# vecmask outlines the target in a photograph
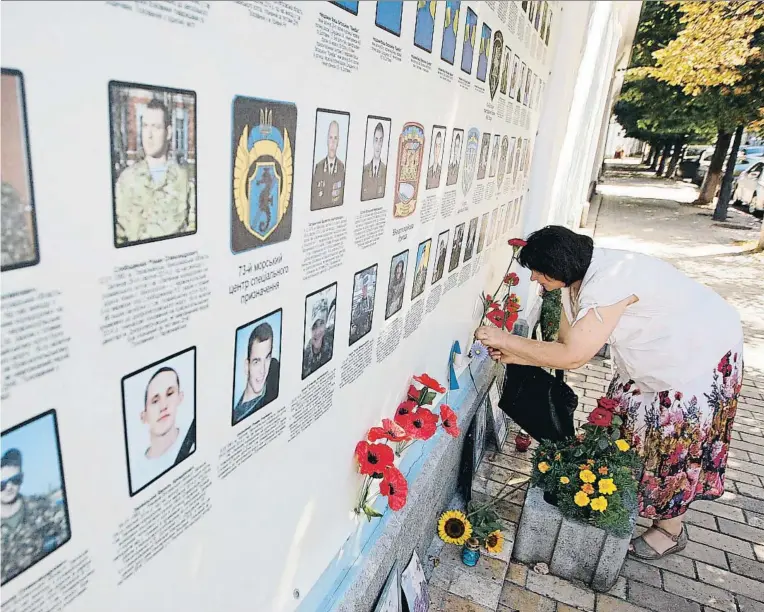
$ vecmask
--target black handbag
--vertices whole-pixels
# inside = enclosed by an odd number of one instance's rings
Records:
[[[540,367],[509,364],[506,368],[503,390],[498,406],[518,425],[537,441],[544,440],[559,441],[574,434],[573,415],[578,404],[578,397],[571,387],[564,382]]]

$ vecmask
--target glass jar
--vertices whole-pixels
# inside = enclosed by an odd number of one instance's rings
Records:
[[[464,545],[462,553],[462,560],[464,564],[470,567],[474,567],[477,564],[480,557],[480,550],[479,541],[475,538],[470,538]]]

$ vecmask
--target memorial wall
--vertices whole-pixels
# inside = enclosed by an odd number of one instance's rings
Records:
[[[354,444],[403,400],[412,375],[426,372],[446,382],[453,341],[468,348],[482,312],[479,295],[498,281],[512,252],[506,240],[520,234],[529,168],[559,10],[557,2],[96,2],[2,3],[2,602],[4,612],[71,610],[294,610],[365,519],[351,512],[358,488]]]

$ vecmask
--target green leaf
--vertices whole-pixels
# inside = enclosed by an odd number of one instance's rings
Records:
[[[620,439],[620,432],[619,430],[615,430],[611,433],[610,437],[612,441],[616,441],[616,440]]]
[[[608,447],[610,443],[608,439],[604,437],[599,440],[597,445],[599,449],[604,450]]]
[[[427,392],[424,396],[422,403],[424,405],[431,405],[433,402],[435,398],[436,394],[434,391],[427,391]]]
[[[623,423],[623,421],[621,417],[617,415],[614,415],[612,421],[612,425],[615,427],[620,427]]]
[[[583,446],[579,446],[575,449],[574,454],[574,456],[577,457],[583,456],[585,452],[585,448]]]
[[[367,505],[364,506],[363,510],[369,521],[373,518],[378,518],[383,516],[384,515],[380,513],[367,504]]]

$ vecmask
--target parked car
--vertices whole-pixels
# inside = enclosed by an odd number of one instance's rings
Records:
[[[749,168],[741,173],[736,182],[733,198],[735,204],[747,206],[750,213],[758,217],[764,217],[764,158],[747,158],[753,160],[757,160]]]
[[[699,161],[693,182],[699,186],[703,183],[709,168],[714,149],[711,148],[703,152]],[[733,172],[733,177],[739,176],[741,172],[748,170],[752,164],[761,158],[749,156],[742,149],[739,150],[735,166]],[[745,147],[753,151],[763,148],[759,147]],[[726,168],[726,161],[722,168]]]
[[[677,170],[677,177],[683,179],[694,179],[702,153],[706,150],[706,147],[688,147],[684,153],[683,159],[679,164]]]
[[[698,160],[698,165],[694,175],[691,181],[699,186],[702,184],[708,170],[714,150],[714,147],[709,147],[703,151]]]

